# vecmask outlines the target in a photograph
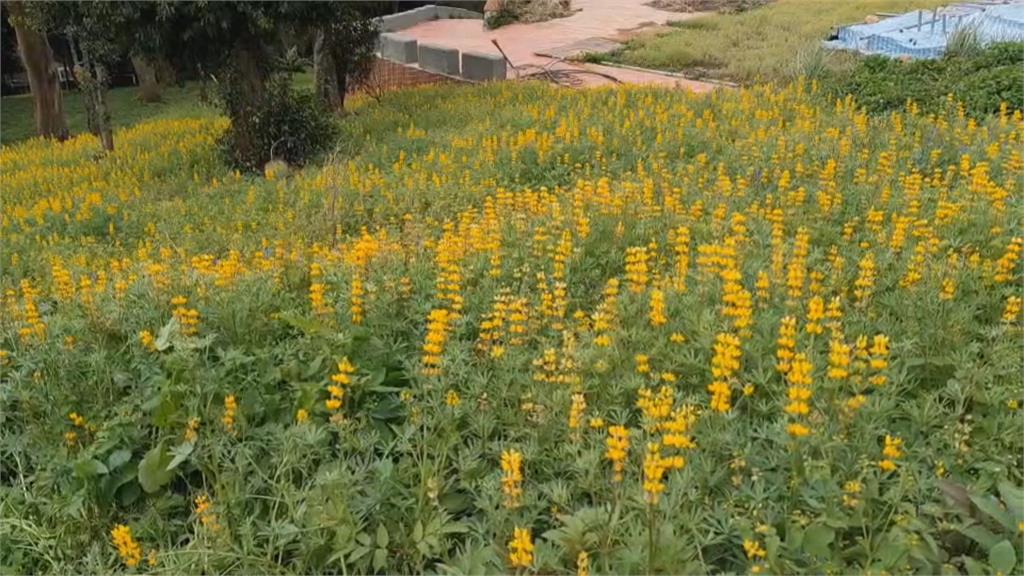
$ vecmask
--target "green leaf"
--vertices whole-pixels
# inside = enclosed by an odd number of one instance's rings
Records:
[[[141,494],[141,489],[139,483],[135,482],[127,483],[117,490],[117,496],[119,501],[122,506],[129,506],[136,501]]]
[[[829,555],[829,545],[834,541],[835,533],[833,529],[821,524],[815,524],[808,527],[805,531],[802,545],[805,552],[815,556],[825,556]]]
[[[378,571],[382,570],[386,566],[387,560],[387,549],[379,548],[374,551],[372,565],[373,569]]]
[[[994,497],[983,494],[971,494],[970,499],[979,510],[1007,530],[1011,532],[1015,531],[1017,527],[1011,516]]]
[[[989,564],[996,570],[1004,574],[1011,574],[1013,569],[1016,564],[1016,555],[1013,546],[1009,541],[1004,539],[994,546],[989,551]]]
[[[1013,514],[1015,520],[1019,522],[1024,521],[1024,490],[1008,481],[1004,481],[999,482],[998,487],[1001,498],[1006,505],[1008,510]]]
[[[138,478],[140,484],[145,492],[152,493],[157,491],[172,479],[174,472],[167,469],[172,459],[172,455],[165,450],[162,440],[158,445],[147,452],[139,465]]]
[[[74,468],[76,476],[83,478],[88,478],[109,473],[108,472],[108,468],[101,462],[95,459],[89,459],[85,460],[81,460],[75,463]]]
[[[888,569],[900,564],[907,555],[909,550],[895,538],[896,534],[890,533],[889,538],[877,549],[877,557],[882,566]]]
[[[959,532],[976,542],[986,549],[992,548],[995,544],[999,542],[999,537],[980,524],[969,524],[959,529]]]
[[[413,529],[412,538],[414,542],[419,543],[423,539],[423,535],[424,531],[422,522],[418,520],[415,524]]]
[[[387,371],[385,367],[379,367],[370,373],[367,378],[364,385],[368,387],[376,387],[384,382]]]
[[[945,478],[938,481],[938,486],[943,493],[948,503],[964,516],[970,516],[971,512],[969,493],[966,488],[959,484]]]
[[[357,546],[353,551],[349,558],[349,562],[355,562],[370,552],[372,548],[361,546]]]
[[[968,576],[976,576],[986,575],[988,571],[985,569],[984,565],[971,557],[967,556],[962,557]]]
[[[194,444],[190,442],[184,442],[171,449],[170,453],[174,457],[167,466],[165,470],[170,471],[174,469],[190,456],[194,449]]]
[[[386,528],[383,524],[379,524],[376,533],[376,543],[379,548],[387,548],[389,541],[389,536],[388,532]]]
[[[117,469],[131,459],[132,453],[130,450],[124,449],[119,449],[110,454],[107,459],[107,467],[112,470]]]
[[[170,321],[159,330],[155,345],[156,350],[161,352],[167,350],[171,345],[171,337],[178,332],[178,321],[176,317],[172,317]]]

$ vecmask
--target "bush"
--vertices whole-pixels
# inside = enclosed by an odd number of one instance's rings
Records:
[[[933,112],[941,107],[950,93],[963,104],[968,114],[978,116],[997,112],[1002,102],[1007,102],[1011,109],[1024,109],[1024,92],[1020,88],[1024,83],[1024,43],[999,43],[986,48],[966,49],[962,42],[942,59],[905,62],[880,56],[872,56],[864,59],[848,73],[836,73],[831,76],[832,88],[838,96],[853,95],[860,105],[873,112],[880,112],[902,108],[908,100],[915,101],[925,112]]]
[[[260,171],[269,160],[282,160],[291,165],[302,165],[326,150],[332,145],[337,133],[332,114],[313,93],[292,89],[290,77],[284,73],[272,78],[268,83],[264,94],[255,105],[247,106],[243,113],[232,113],[233,107],[244,106],[232,87],[235,83],[229,83],[221,90],[223,103],[231,118],[245,118],[245,122],[234,122],[221,139],[221,149],[230,164],[247,171]]]

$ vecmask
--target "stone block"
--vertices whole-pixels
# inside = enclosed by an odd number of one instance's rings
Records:
[[[420,43],[418,52],[419,66],[423,69],[432,72],[454,76],[460,75],[460,55],[457,49],[426,43]]]
[[[463,77],[469,80],[478,81],[483,81],[504,80],[507,74],[506,61],[500,54],[488,54],[468,51],[462,53],[461,62],[461,72]]]
[[[381,57],[397,62],[404,63],[417,63],[419,51],[417,40],[396,34],[390,33],[385,33],[380,35],[380,53]]]
[[[433,20],[438,18],[437,6],[429,5],[402,12],[381,17],[379,21],[383,32],[393,32],[405,29],[413,26],[422,22]]]

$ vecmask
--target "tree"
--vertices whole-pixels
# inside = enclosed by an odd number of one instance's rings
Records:
[[[254,1],[216,2],[193,2],[164,2],[159,5],[164,54],[175,59],[180,66],[193,66],[212,72],[225,111],[232,123],[227,146],[238,164],[250,169],[257,168],[270,159],[270,151],[259,131],[276,124],[265,119],[269,101],[283,98],[284,91],[277,88],[269,95],[268,88],[280,72],[274,52],[282,35],[287,34],[294,38],[309,37],[322,30],[321,49],[333,60],[328,64],[320,61],[319,71],[333,70],[338,76],[329,85],[338,92],[334,100],[335,108],[342,107],[345,84],[354,73],[358,73],[372,52],[377,28],[363,12],[347,4],[334,2],[258,2]]]
[[[373,63],[376,39],[379,33],[376,21],[370,18],[356,6],[350,5],[342,8],[344,15],[331,21],[323,27],[317,37],[322,55],[320,68],[323,72],[322,90],[321,95],[334,111],[343,111],[345,95],[350,87],[364,81],[369,74]],[[317,57],[314,49],[314,63]],[[321,83],[315,83],[320,89]]]
[[[29,79],[30,90],[34,101],[34,113],[37,134],[42,137],[66,139],[68,135],[68,129],[64,112],[57,65],[44,30],[26,9],[26,5],[21,1],[10,1],[5,3],[10,12],[10,20],[15,29],[18,46],[18,51]]]

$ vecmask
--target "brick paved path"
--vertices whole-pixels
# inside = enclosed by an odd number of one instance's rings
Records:
[[[398,32],[403,35],[425,42],[429,42],[459,49],[495,54],[499,53],[490,40],[496,39],[515,66],[531,64],[542,65],[552,62],[551,58],[535,54],[594,36],[620,40],[625,32],[646,26],[664,24],[671,20],[684,20],[697,15],[663,11],[643,5],[646,0],[573,0],[573,7],[577,12],[568,17],[538,23],[506,25],[495,30],[486,30],[479,20],[454,19],[428,21]],[[556,67],[586,68],[610,74],[623,82],[643,84],[650,83],[682,87],[699,92],[709,91],[717,86],[708,83],[682,79],[668,75],[589,64],[570,64],[557,63]],[[609,82],[593,75],[581,75],[588,85],[603,84]]]

